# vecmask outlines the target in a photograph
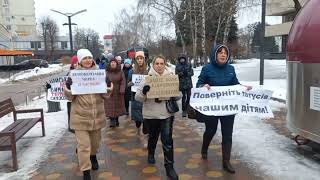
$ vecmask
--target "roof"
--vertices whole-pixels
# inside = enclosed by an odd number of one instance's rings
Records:
[[[33,55],[33,52],[31,51],[15,50],[4,49],[0,49],[0,56],[16,56],[29,55]]]

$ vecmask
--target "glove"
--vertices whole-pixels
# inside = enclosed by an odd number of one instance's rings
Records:
[[[145,96],[146,94],[150,89],[150,86],[149,85],[145,85],[143,88],[142,92]]]
[[[51,84],[47,83],[46,83],[45,87],[46,85],[46,89],[50,89],[51,88]]]
[[[73,83],[71,78],[69,76],[66,82],[66,86],[70,91],[71,87],[72,83]]]

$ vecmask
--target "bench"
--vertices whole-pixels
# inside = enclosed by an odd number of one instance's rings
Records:
[[[16,142],[20,139],[34,126],[39,122],[41,122],[42,126],[42,136],[45,136],[44,118],[43,113],[43,109],[32,109],[20,110],[16,110],[11,98],[10,98],[3,101],[0,101],[0,118],[12,112],[13,112],[13,123],[12,123],[4,129],[0,131],[0,151],[10,151],[10,149],[12,153],[13,169],[16,171],[18,168],[17,158],[16,147]],[[21,119],[17,119],[17,114],[28,113],[36,113],[34,112],[38,112],[40,113],[40,117],[29,118]]]

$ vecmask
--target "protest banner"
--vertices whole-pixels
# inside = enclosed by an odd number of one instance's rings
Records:
[[[237,114],[239,113],[251,116],[257,116],[263,118],[269,118],[273,117],[272,111],[268,104],[273,92],[272,91],[260,89],[248,91],[242,86],[237,85],[235,86],[229,86],[211,87],[209,91],[207,88],[193,88],[191,92],[190,105],[192,107],[198,111],[202,114],[210,116],[221,116]]]
[[[179,85],[179,80],[177,75],[167,75],[163,76],[146,76],[145,79],[146,84],[150,85],[150,90],[147,94],[147,98],[162,98],[175,97],[180,96]]]
[[[131,87],[131,91],[134,92],[136,92],[142,81],[143,82],[145,80],[145,76],[147,75],[133,74],[132,77],[132,82],[135,84]]]
[[[106,76],[105,70],[72,70],[70,73],[70,77],[71,77],[73,82],[71,86],[71,91],[73,95],[86,94],[92,94],[107,93]]]
[[[48,82],[51,86],[52,87],[47,90],[47,99],[48,101],[57,102],[64,101],[68,101],[64,95],[64,89],[65,83],[68,77],[66,76],[62,76],[64,77],[60,77],[49,80]]]

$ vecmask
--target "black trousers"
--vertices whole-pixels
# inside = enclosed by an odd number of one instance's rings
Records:
[[[142,130],[143,128],[142,132],[143,130],[143,134],[148,134],[148,126],[146,120],[142,121],[144,122],[139,121],[135,121],[136,127],[139,128],[141,127],[142,124]]]
[[[68,128],[69,132],[75,133],[73,129],[70,128],[70,118],[71,106],[71,102],[67,102],[67,106],[68,120]]]
[[[148,145],[148,153],[152,155],[154,155],[159,135],[161,134],[161,139],[164,156],[164,166],[173,165],[174,161],[173,142],[172,134],[173,118],[170,117],[166,119],[146,119],[146,121],[148,125],[149,132]]]
[[[222,145],[226,145],[227,144],[231,145],[232,143],[232,137],[234,121],[235,115],[231,115],[227,116],[207,116],[205,122],[205,131],[203,135],[203,139],[202,152],[203,150],[205,154],[211,141],[216,132],[218,124],[220,118],[222,137]]]
[[[182,111],[186,111],[189,105],[191,93],[191,89],[185,89],[187,90],[182,90],[181,92],[183,96],[182,97]]]

